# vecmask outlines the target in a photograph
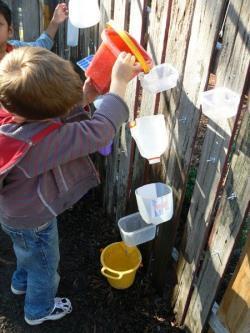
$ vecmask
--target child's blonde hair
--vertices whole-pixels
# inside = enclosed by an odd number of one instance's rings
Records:
[[[5,56],[0,65],[0,103],[10,112],[16,114],[30,120],[41,120],[65,115],[75,104],[81,103],[83,99],[82,82],[79,76],[74,70],[70,62],[63,59],[46,49],[38,47],[23,47],[14,50]]]

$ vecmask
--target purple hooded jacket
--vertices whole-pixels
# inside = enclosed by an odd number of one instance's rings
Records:
[[[0,124],[0,135],[23,141],[28,144],[28,148],[23,155],[10,167],[2,165],[0,176],[0,222],[15,228],[33,228],[38,227],[64,211],[75,203],[91,188],[99,184],[99,178],[93,163],[88,155],[95,152],[102,147],[108,144],[120,127],[122,123],[127,121],[129,112],[126,104],[118,95],[108,93],[104,96],[102,103],[91,119],[87,120],[82,111],[70,115],[61,126],[52,131],[36,144],[32,143],[30,138],[34,136],[48,126],[47,122],[32,122],[21,124]],[[1,161],[1,152],[8,151],[8,147],[0,145],[0,163]],[[59,118],[51,121],[49,123],[58,122]]]

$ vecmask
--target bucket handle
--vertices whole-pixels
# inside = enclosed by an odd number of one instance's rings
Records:
[[[121,272],[117,272],[117,271],[110,269],[112,268],[102,267],[101,272],[103,275],[109,278],[117,279],[117,280],[122,278],[125,274],[129,274],[135,271],[135,269],[130,269],[126,271]],[[110,273],[112,274],[109,274]]]
[[[105,277],[113,279],[120,280],[124,274],[118,272],[106,267],[102,267],[101,272]]]
[[[147,73],[150,71],[150,67],[149,66],[139,51],[137,47],[132,40],[131,40],[126,32],[118,29],[115,25],[114,21],[113,20],[109,20],[111,21],[107,22],[107,26],[112,28],[120,37],[125,43],[133,53],[140,64],[144,72]]]

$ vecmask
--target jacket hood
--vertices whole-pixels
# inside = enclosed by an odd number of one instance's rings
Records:
[[[23,124],[16,124],[13,120],[12,115],[8,112],[0,108],[0,171],[0,175],[2,175],[8,171],[16,165],[25,155],[31,146],[37,143],[52,132],[62,126],[62,123],[56,122],[38,122]]]

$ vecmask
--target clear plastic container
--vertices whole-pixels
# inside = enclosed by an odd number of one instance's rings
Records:
[[[151,240],[155,238],[156,229],[156,225],[150,224],[145,223],[141,216],[139,212],[132,214],[122,218],[118,221],[118,224],[120,231],[121,236],[124,242],[127,246],[135,246],[146,242]]]
[[[138,188],[135,191],[138,208],[142,218],[143,218],[146,223],[159,224],[167,221],[171,219],[173,215],[173,196],[171,187],[163,183],[151,183]]]
[[[201,98],[202,112],[208,117],[215,120],[220,119],[226,119],[235,116],[237,112],[240,100],[240,95],[227,88],[223,87],[218,87],[201,93]]]
[[[131,134],[134,139],[136,143],[140,153],[144,158],[148,159],[149,163],[152,164],[160,162],[160,156],[166,151],[168,141],[167,132],[166,128],[164,115],[156,115],[141,117],[136,119],[133,126],[130,128]]]
[[[75,27],[70,21],[70,19],[68,19],[67,28],[67,46],[74,47],[78,45],[79,32],[79,28]]]
[[[175,87],[177,83],[179,76],[178,72],[172,65],[165,63],[164,64],[158,65],[152,68],[148,74],[140,73],[139,75],[139,79],[142,87],[147,90],[153,93],[157,93],[168,90]]]

